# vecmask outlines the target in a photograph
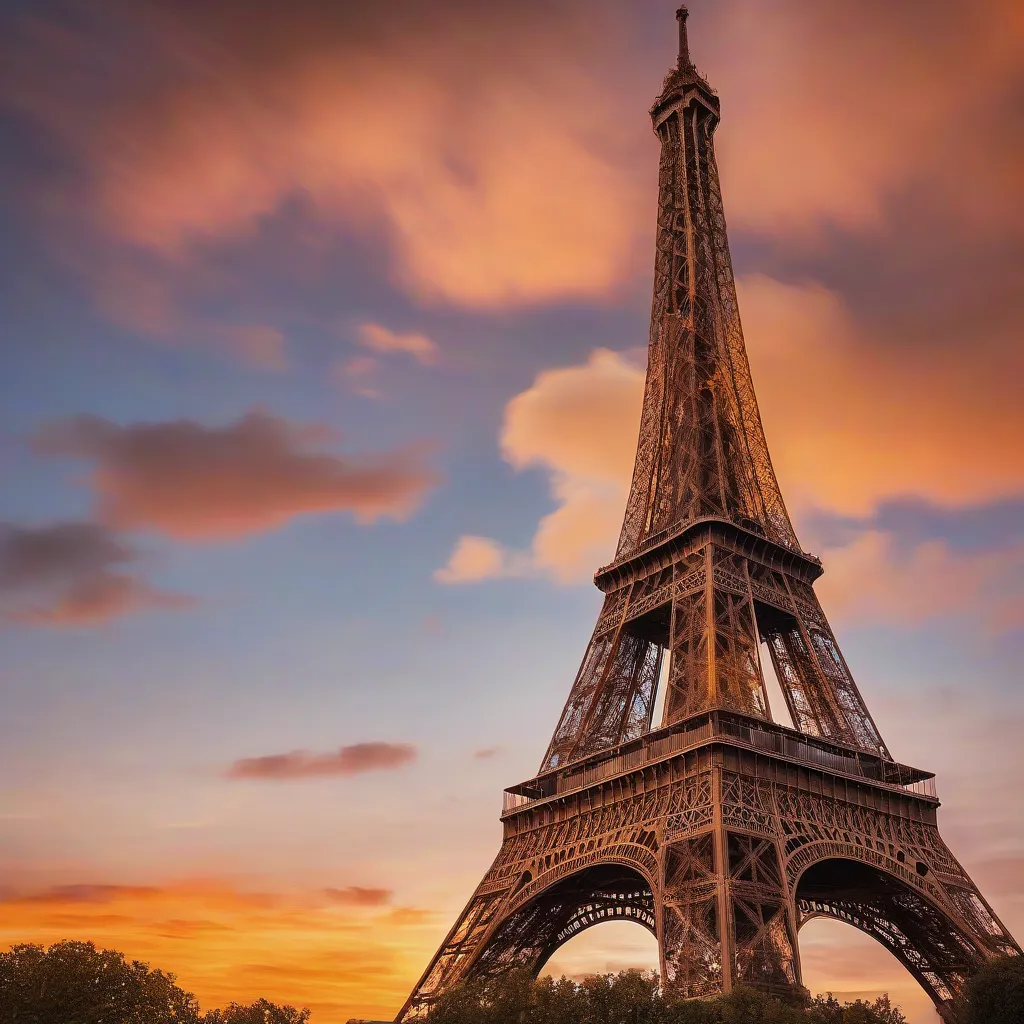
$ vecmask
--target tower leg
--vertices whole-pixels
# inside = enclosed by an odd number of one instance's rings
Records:
[[[797,936],[799,925],[823,915],[855,926],[883,944],[922,985],[947,1021],[968,977],[987,959],[1021,951],[938,835],[933,802],[889,786],[842,776],[760,748],[777,733],[758,729],[753,721],[739,742],[725,731],[678,755],[507,814],[503,848],[398,1017],[404,1021],[423,1017],[442,992],[460,983],[522,969],[535,976],[561,945],[591,926],[613,919],[636,921],[657,936],[663,985],[681,998],[705,998],[743,984],[781,998],[803,993]],[[811,747],[792,754],[808,758]]]
[[[396,1021],[411,1021],[425,1017],[431,1005],[441,993],[464,980],[466,976],[466,969],[480,949],[481,941],[493,923],[505,900],[505,891],[487,892],[486,878],[462,912],[397,1017]]]
[[[586,832],[586,819],[556,823],[524,834],[508,836],[494,864],[436,954],[396,1020],[411,1021],[425,1017],[438,996],[459,983],[498,976],[517,969],[536,976],[555,950],[585,929],[608,920],[632,920],[656,935],[657,861],[648,845],[655,845],[655,834],[641,823],[625,829],[621,827],[623,818],[616,815],[621,825],[612,832]],[[615,825],[611,815],[607,816],[606,827]]]
[[[790,997],[800,986],[800,971],[796,937],[796,920],[795,907],[787,891],[778,847],[775,838],[728,831],[724,835],[727,860],[725,872],[733,953],[730,974],[733,985],[742,984],[782,998]]]
[[[683,998],[694,998],[716,994],[722,990],[724,973],[722,942],[721,886],[717,865],[716,836],[713,831],[676,842],[664,849],[662,857],[663,878],[662,891],[663,904],[660,943],[662,979],[666,989]]]
[[[666,988],[685,999],[713,995],[743,984],[785,999],[800,990],[800,973],[796,939],[796,909],[786,890],[777,844],[774,839],[718,830],[671,844],[664,852],[662,951],[662,971]]]

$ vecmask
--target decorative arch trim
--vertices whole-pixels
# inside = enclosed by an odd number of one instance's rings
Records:
[[[651,893],[652,903],[649,922],[638,917],[631,918],[646,927],[657,937],[656,905],[659,888],[656,882],[658,875],[658,863],[656,857],[645,847],[630,842],[591,851],[581,856],[563,862],[538,875],[517,891],[506,897],[506,904],[490,923],[465,967],[463,976],[469,976],[478,962],[490,947],[499,929],[515,914],[521,911],[556,885],[592,868],[604,866],[617,866],[635,872]],[[554,944],[544,951],[538,965],[538,970],[561,945],[576,934],[605,920],[613,919],[609,916],[595,919]]]

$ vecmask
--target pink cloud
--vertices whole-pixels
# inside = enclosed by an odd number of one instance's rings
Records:
[[[459,539],[446,565],[435,572],[435,578],[442,583],[471,583],[490,578],[537,575],[550,577],[563,584],[585,581],[598,565],[610,559],[623,513],[636,443],[645,371],[610,350],[597,349],[584,365],[543,370],[528,389],[513,397],[505,407],[500,439],[503,456],[519,470],[537,466],[548,473],[550,490],[557,507],[540,521],[528,551],[511,551],[489,538],[467,534]]]
[[[359,344],[372,351],[383,354],[396,353],[404,353],[412,356],[422,364],[430,364],[437,360],[437,346],[431,339],[420,333],[405,333],[395,332],[377,323],[363,323],[358,329],[357,333]]]
[[[217,10],[143,3],[112,7],[146,63],[111,59],[107,34],[25,32],[7,98],[47,126],[86,167],[86,194],[67,204],[88,211],[103,234],[175,261],[209,242],[244,239],[298,194],[314,205],[321,221],[346,228],[381,220],[395,244],[395,277],[416,295],[479,307],[600,293],[620,280],[632,260],[641,196],[619,128],[593,108],[595,92],[614,105],[619,99],[598,70],[564,66],[565,42],[583,40],[576,17],[548,6],[499,13],[475,4],[447,10],[357,13],[346,5],[311,6],[299,20],[264,6],[221,4]],[[101,108],[75,87],[75,71],[88,75],[97,63],[122,85]],[[388,112],[401,112],[399,129]]]
[[[88,460],[95,465],[89,478],[101,520],[122,528],[152,529],[180,539],[204,540],[240,536],[272,529],[299,515],[348,510],[362,523],[384,516],[400,519],[410,515],[437,477],[424,466],[420,453],[405,451],[382,453],[350,460],[319,450],[318,445],[330,433],[324,427],[300,426],[258,410],[222,427],[210,427],[188,420],[120,426],[99,418],[84,416],[47,426],[35,436],[35,448],[42,453]]]
[[[177,609],[193,606],[193,598],[159,590],[129,571],[140,559],[137,551],[103,525],[86,522],[67,522],[35,527],[0,525],[0,615],[16,622],[50,626],[97,625],[126,614],[156,608]]]
[[[366,742],[340,748],[336,753],[316,754],[304,751],[242,759],[235,762],[228,771],[228,777],[235,779],[290,780],[317,777],[350,776],[375,771],[395,769],[412,762],[417,756],[416,748],[409,744],[396,744],[384,742]]]
[[[324,890],[324,894],[331,902],[345,906],[364,907],[380,907],[390,902],[393,894],[392,890],[384,888],[371,888],[356,886],[349,886],[341,889],[335,888],[328,888]]]

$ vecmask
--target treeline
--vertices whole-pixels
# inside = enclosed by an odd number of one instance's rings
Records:
[[[906,1024],[906,1016],[884,996],[870,1002],[841,1003],[831,995],[782,1002],[749,989],[739,989],[727,995],[707,1000],[679,1000],[660,990],[657,974],[628,971],[615,975],[593,976],[579,982],[546,978],[534,981],[526,974],[511,973],[490,981],[470,983],[445,992],[431,1010],[428,1024]],[[988,963],[969,982],[963,998],[955,1005],[951,1018],[959,1024],[1024,1024],[1024,957],[1014,956]]]
[[[45,949],[42,945],[21,944],[0,955],[0,1024],[306,1024],[310,1015],[308,1010],[275,1004],[263,999],[247,1005],[232,1004],[225,1008],[202,1012],[194,996],[177,985],[175,975],[154,969],[139,961],[128,962],[120,952],[97,949],[92,942],[63,941]]]
[[[534,982],[527,974],[512,973],[490,981],[472,983],[450,990],[441,997],[429,1014],[429,1024],[906,1024],[906,1017],[884,996],[872,1002],[840,1003],[830,995],[809,1000],[795,999],[787,1004],[750,989],[739,989],[725,996],[707,1000],[680,1000],[661,992],[657,974],[626,971],[616,974],[589,977],[580,982],[543,978]]]
[[[469,983],[446,992],[432,1008],[428,1024],[907,1024],[904,1015],[884,996],[872,1002],[841,1003],[830,995],[785,1003],[744,988],[707,1001],[679,1000],[660,991],[657,975],[628,971],[615,975],[593,976],[579,982],[546,978],[535,981],[526,974],[513,972],[491,981]],[[49,947],[23,943],[0,955],[0,1024],[308,1024],[310,1011],[262,1000],[203,1012],[194,996],[177,985],[175,976],[87,942],[64,941]],[[1024,956],[990,962],[970,980],[965,996],[954,1009],[956,1024],[1024,1024]]]

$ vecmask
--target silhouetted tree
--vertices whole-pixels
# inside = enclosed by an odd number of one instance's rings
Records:
[[[233,1003],[222,1010],[214,1010],[207,1013],[202,1017],[203,1024],[306,1024],[310,1017],[310,1011],[306,1009],[300,1010],[288,1005],[280,1006],[262,999],[245,1006]]]
[[[873,1003],[861,1002],[843,1005],[830,996],[786,1003],[742,987],[725,996],[709,1000],[679,1000],[660,992],[657,975],[628,970],[619,974],[589,977],[579,983],[548,978],[533,982],[524,972],[512,972],[491,980],[470,982],[444,993],[430,1013],[429,1024],[906,1024],[906,1019],[884,996]]]
[[[967,986],[960,1014],[967,1024],[1024,1024],[1024,957],[1012,956],[989,962],[971,978]]]
[[[202,1014],[194,996],[177,986],[175,975],[156,970],[139,961],[128,962],[120,952],[97,949],[93,943],[64,941],[45,949],[42,945],[21,944],[0,955],[0,1024],[307,1024],[311,1012],[277,1005],[262,999],[248,1006],[232,1003],[227,1008]]]
[[[194,997],[177,986],[174,977],[138,961],[127,962],[122,953],[97,949],[92,943],[64,941],[45,949],[41,945],[21,944],[0,955],[0,1024],[199,1024],[201,1016]]]
[[[898,1007],[893,1007],[888,995],[884,995],[870,1003],[858,1000],[851,1004],[841,1004],[829,993],[827,996],[817,996],[810,1005],[807,1016],[813,1024],[906,1024],[906,1019]]]

